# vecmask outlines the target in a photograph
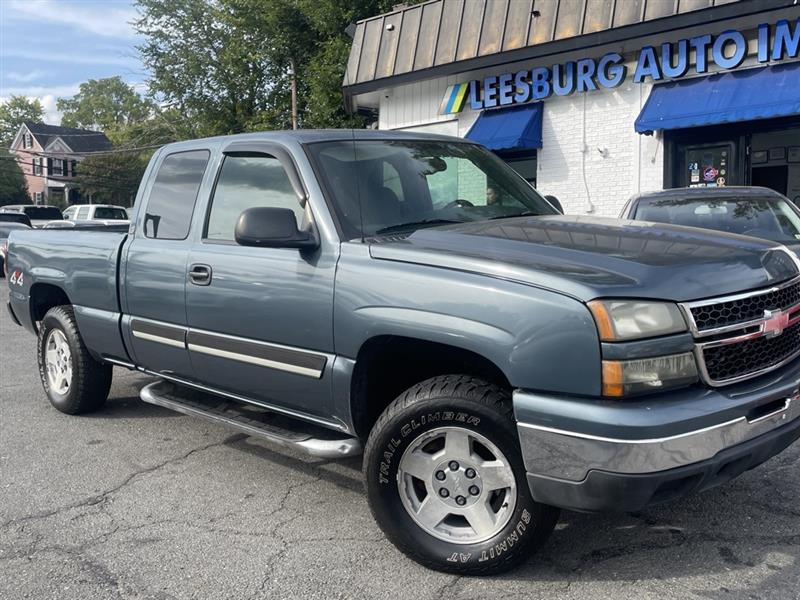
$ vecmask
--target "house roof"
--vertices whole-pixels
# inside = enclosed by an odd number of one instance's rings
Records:
[[[42,148],[46,148],[48,144],[56,138],[60,138],[73,152],[87,152],[108,150],[112,148],[112,144],[104,133],[90,130],[49,125],[43,123],[25,122],[25,126],[35,138]]]
[[[431,0],[412,6],[399,5],[394,11],[358,22],[355,28],[343,86],[346,98],[394,85],[486,68],[634,38],[794,5],[794,0]]]

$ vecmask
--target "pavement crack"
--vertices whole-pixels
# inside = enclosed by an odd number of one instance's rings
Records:
[[[119,484],[112,488],[75,503],[69,504],[58,508],[8,520],[0,524],[0,530],[32,521],[46,519],[74,509],[91,506],[105,502],[108,498],[126,487],[139,477],[159,470],[171,464],[179,463],[195,454],[216,447],[228,444],[246,437],[244,434],[235,434],[224,439],[224,440],[204,445],[190,450],[179,456],[165,460],[155,465],[137,470],[129,475]]]

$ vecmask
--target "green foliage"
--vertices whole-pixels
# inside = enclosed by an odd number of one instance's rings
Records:
[[[132,206],[141,179],[143,175],[152,152],[122,152],[87,156],[79,164],[77,168],[76,182],[83,195],[91,194],[93,202],[109,203],[125,206]]]
[[[78,94],[69,99],[58,99],[56,108],[63,112],[61,126],[83,128],[108,132],[132,123],[146,120],[153,112],[156,106],[151,100],[142,98],[133,88],[125,83],[120,76],[95,80],[92,79],[81,84]]]
[[[7,148],[10,146],[20,127],[26,121],[41,122],[44,115],[44,110],[38,99],[31,101],[24,96],[12,95],[8,100],[0,105],[0,146]]]
[[[0,206],[12,204],[26,204],[30,203],[27,185],[22,169],[15,159],[15,156],[5,147],[0,147]]]
[[[140,15],[134,26],[145,41],[139,48],[143,61],[152,74],[149,91],[185,116],[191,137],[291,127],[291,82],[296,77],[299,127],[356,127],[364,125],[359,117],[347,114],[344,109],[341,87],[351,42],[344,30],[352,22],[390,10],[393,0],[167,0],[138,0]]]

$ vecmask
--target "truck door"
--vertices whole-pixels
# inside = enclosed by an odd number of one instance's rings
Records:
[[[185,341],[187,329],[185,301],[186,269],[190,245],[187,239],[195,206],[210,154],[206,149],[170,153],[163,157],[158,165],[148,193],[140,199],[143,203],[137,214],[135,231],[124,253],[124,269],[120,278],[123,303],[123,328],[128,343],[138,364],[154,371],[183,378],[193,378],[193,373]]]
[[[253,207],[280,207],[293,209],[299,227],[306,226],[313,217],[303,198],[305,192],[291,157],[283,147],[267,142],[232,142],[226,147],[208,209],[194,238],[189,257],[187,294],[188,346],[196,377],[210,386],[268,406],[322,419],[329,409],[334,351],[332,325],[334,277],[339,245],[323,240],[316,249],[271,248],[238,246],[234,238],[235,223],[243,210]]]

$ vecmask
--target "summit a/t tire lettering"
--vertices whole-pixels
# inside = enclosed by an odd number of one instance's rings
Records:
[[[479,379],[462,375],[450,375],[433,378],[413,386],[390,404],[375,424],[365,448],[364,472],[370,507],[377,522],[389,539],[410,558],[432,569],[459,574],[493,574],[513,568],[543,544],[557,523],[559,510],[537,503],[531,497],[521,456],[510,396],[504,389]]]

